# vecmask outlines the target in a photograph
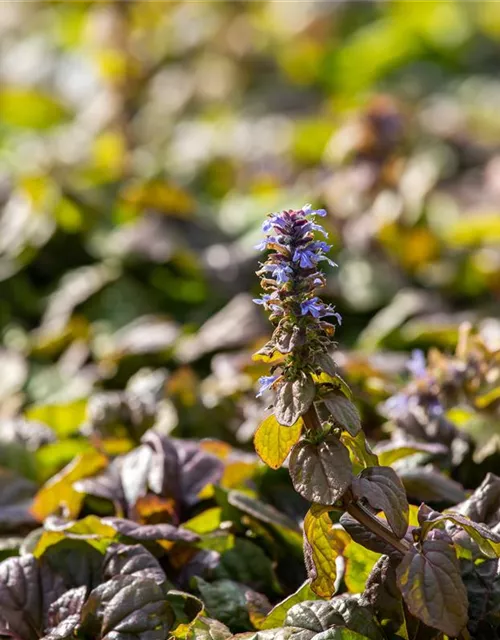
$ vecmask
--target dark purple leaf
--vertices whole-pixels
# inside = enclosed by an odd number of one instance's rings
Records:
[[[289,463],[290,473],[295,490],[308,501],[326,505],[332,505],[340,499],[352,481],[352,467],[347,449],[335,436],[329,436],[316,445],[303,440],[295,445],[292,450]]]
[[[102,640],[128,640],[132,637],[138,640],[165,640],[173,623],[174,617],[172,609],[166,598],[166,593],[153,579],[128,575],[122,575],[102,584],[92,591],[82,611],[82,620],[81,625],[83,633]]]
[[[430,465],[420,466],[398,465],[396,469],[409,497],[422,502],[440,502],[455,503],[465,498],[465,492],[462,486],[457,482],[446,476]]]
[[[64,586],[61,578],[54,573],[44,562],[38,561],[31,555],[9,558],[0,564],[0,633],[4,633],[20,640],[36,640],[42,636],[49,607],[64,591]]]
[[[346,430],[354,437],[361,429],[361,420],[356,406],[341,392],[332,392],[323,397],[322,400],[336,423],[342,428]]]
[[[217,484],[221,479],[224,469],[224,463],[214,455],[203,450],[197,442],[186,440],[171,439],[176,449],[179,463],[182,501],[188,506],[196,504],[199,500],[199,494],[203,488],[210,484]]]
[[[468,618],[468,606],[467,593],[460,574],[460,568],[453,546],[442,540],[426,540],[422,543],[420,552],[414,545],[407,552],[397,570],[397,582],[409,611],[426,625],[436,628],[452,637],[457,637],[466,625]]]
[[[93,477],[84,479],[76,482],[73,486],[76,491],[125,505],[125,497],[121,480],[122,474],[123,456],[113,460],[103,472]]]
[[[419,510],[419,520],[422,530],[422,537],[425,537],[437,527],[450,523],[464,530],[474,541],[485,556],[492,558],[496,558],[500,556],[500,535],[490,530],[486,525],[475,522],[460,513],[456,513],[450,510],[442,514],[433,510],[429,509],[426,505],[422,505]],[[446,530],[453,540],[457,539],[457,543],[460,543],[460,537],[454,530]]]
[[[141,544],[135,545],[111,544],[105,555],[103,567],[103,579],[108,580],[120,575],[130,575],[138,577],[148,577],[153,579],[159,584],[166,581],[166,576],[161,566],[156,558],[146,549]]]
[[[44,640],[61,640],[72,636],[80,621],[80,615],[87,595],[87,591],[86,587],[82,586],[67,591],[49,606],[48,612]]]
[[[394,470],[390,467],[377,466],[364,469],[352,482],[352,489],[356,497],[365,499],[373,509],[384,512],[388,523],[395,535],[401,538],[405,535],[408,525],[409,507],[404,486]]]
[[[155,493],[164,497],[171,497],[178,501],[182,500],[181,483],[180,477],[182,470],[180,463],[178,452],[173,439],[165,437],[151,429],[142,437],[142,442],[150,447],[154,453],[152,464],[148,477],[149,488]]]
[[[119,533],[127,537],[143,542],[164,540],[169,541],[181,541],[191,543],[199,540],[198,535],[188,530],[168,524],[164,523],[152,525],[141,525],[126,519],[111,517],[102,518],[102,523],[109,525],[116,529]]]
[[[469,498],[453,507],[453,512],[458,512],[476,522],[483,523],[493,527],[500,522],[500,478],[492,473],[488,473],[479,487],[471,494]]]
[[[75,638],[75,634],[80,623],[80,613],[76,614],[73,614],[66,617],[55,627],[51,629],[43,636],[42,640],[70,640]]]
[[[316,387],[311,377],[304,375],[294,381],[286,381],[280,384],[277,390],[274,409],[274,413],[277,420],[283,426],[293,426],[301,416],[305,414],[312,404],[316,394]]]
[[[336,625],[344,626],[344,620],[342,616],[331,603],[331,601],[306,601],[296,604],[289,609],[284,620],[284,626],[290,626],[309,631],[318,634]]]
[[[388,556],[384,554],[375,564],[367,580],[364,592],[361,599],[365,603],[371,606],[378,615],[380,619],[387,619],[398,622],[398,627],[402,621],[402,601],[396,578],[396,569],[397,563]]]
[[[391,545],[380,538],[369,529],[345,512],[340,519],[340,523],[347,531],[354,541],[372,551],[388,555],[396,559],[401,557],[401,553]],[[407,531],[407,540],[409,535]]]

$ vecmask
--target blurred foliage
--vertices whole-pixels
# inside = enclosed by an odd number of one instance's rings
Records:
[[[397,469],[413,502],[427,500],[439,507],[461,501],[499,463],[498,368],[500,289],[500,4],[496,2],[283,2],[271,1],[131,2],[5,2],[0,13],[0,419],[0,484],[11,489],[0,498],[1,558],[36,549],[37,523],[50,515],[126,517],[141,524],[178,523],[201,536],[194,549],[178,540],[164,562],[178,587],[193,586],[211,614],[236,632],[282,625],[289,608],[313,597],[304,575],[300,526],[306,507],[291,488],[286,471],[265,471],[250,452],[252,436],[264,416],[265,404],[255,397],[254,382],[269,368],[249,355],[269,337],[270,327],[251,299],[257,292],[255,244],[266,212],[312,202],[329,210],[325,225],[333,238],[339,269],[328,274],[328,294],[344,317],[336,360],[352,388],[374,451]],[[398,441],[398,426],[386,421],[380,403],[405,388],[405,353],[414,348],[440,348],[431,367],[447,371],[464,320],[478,328],[494,374],[484,385],[488,412],[476,394],[447,403],[447,417],[454,429],[443,436],[425,422],[417,438]],[[361,592],[377,554],[363,556],[354,542],[345,549],[344,588]],[[175,492],[159,472],[147,475],[171,454],[185,470],[191,456],[209,465],[201,472],[194,463]],[[186,618],[201,637],[227,637],[227,628],[204,616],[198,612]],[[352,459],[367,454],[352,437]],[[135,474],[127,486],[127,469]]]

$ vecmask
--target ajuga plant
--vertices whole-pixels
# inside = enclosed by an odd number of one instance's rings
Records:
[[[500,350],[494,339],[488,339],[487,331],[474,332],[469,322],[460,326],[458,345],[454,354],[447,355],[434,348],[429,351],[427,360],[421,351],[414,351],[408,367],[412,375],[411,379],[401,391],[387,400],[382,410],[394,421],[397,428],[418,439],[438,441],[450,447],[454,464],[461,464],[471,445],[475,445],[474,458],[476,462],[481,462],[488,456],[496,452],[498,439],[494,436],[500,432]]]
[[[255,303],[262,304],[275,328],[271,338],[254,356],[255,360],[270,364],[270,375],[260,378],[260,394],[269,393],[273,395],[272,412],[257,429],[254,440],[257,453],[272,468],[279,468],[289,456],[289,472],[295,490],[311,504],[303,523],[305,562],[312,590],[329,603],[315,606],[321,610],[321,631],[328,631],[327,638],[470,638],[467,626],[474,627],[476,602],[469,598],[468,590],[477,600],[474,590],[463,582],[463,561],[468,561],[468,571],[494,558],[490,573],[497,579],[500,536],[485,525],[471,520],[459,509],[441,513],[421,504],[414,525],[409,525],[409,506],[402,482],[392,468],[379,465],[364,436],[359,415],[346,382],[340,377],[331,354],[335,347],[335,330],[341,319],[335,309],[322,301],[317,292],[325,285],[325,277],[320,268],[322,261],[334,265],[326,254],[331,248],[325,241],[327,233],[315,220],[327,212],[306,207],[270,214],[262,226],[266,237],[258,247],[268,253],[258,272],[264,293]],[[355,601],[344,594],[333,597],[338,585],[337,558],[351,538],[369,550],[383,554],[374,567],[361,597]],[[334,611],[356,608],[357,615],[324,617],[328,606]],[[284,624],[294,625],[293,609]]]

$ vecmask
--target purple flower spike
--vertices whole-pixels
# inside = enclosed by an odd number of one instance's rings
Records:
[[[299,262],[301,268],[307,269],[312,268],[316,266],[318,260],[318,256],[315,251],[308,247],[296,249],[293,256],[293,262]]]
[[[319,298],[315,297],[301,303],[300,308],[302,315],[311,314],[313,317],[318,318],[324,315],[327,309],[323,302]]]
[[[331,316],[341,323],[341,317],[332,306],[326,305],[315,293],[326,285],[325,276],[317,265],[323,260],[335,265],[325,254],[332,248],[327,242],[317,239],[317,233],[329,237],[322,226],[314,222],[314,217],[327,215],[324,210],[314,210],[310,204],[299,210],[287,210],[269,215],[262,227],[267,237],[256,248],[270,250],[258,273],[261,278],[265,294],[253,301],[257,304],[262,305],[269,313],[275,328],[272,339],[266,346],[266,354],[279,353],[286,356],[279,366],[286,380],[296,379],[297,375],[307,375],[317,370],[317,354],[333,343],[334,325],[322,319],[326,316]],[[264,390],[272,388],[279,376],[262,377],[260,396]]]
[[[257,397],[262,396],[264,392],[270,389],[279,377],[278,375],[273,375],[271,376],[263,376],[259,378],[258,382],[260,386],[259,392],[257,393]]]
[[[313,210],[311,204],[307,204],[302,207],[302,209],[303,213],[308,216],[311,215],[319,215],[320,217],[324,217],[328,214],[327,213],[325,209],[321,209]]]
[[[422,350],[418,349],[414,349],[412,352],[411,357],[406,366],[409,372],[416,378],[421,378],[425,377],[426,373],[426,363],[425,356]]]
[[[263,251],[267,249],[268,241],[268,239],[265,239],[261,241],[261,242],[254,246],[255,249],[259,251]]]
[[[269,294],[264,294],[260,297],[262,298],[254,298],[253,301],[255,304],[260,305],[266,305],[272,296]]]
[[[382,410],[386,416],[390,418],[395,419],[401,418],[408,414],[410,408],[409,405],[409,399],[404,393],[399,393],[389,398],[384,402],[382,406]]]

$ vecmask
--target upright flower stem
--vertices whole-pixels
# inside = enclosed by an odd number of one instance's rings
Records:
[[[353,496],[350,490],[344,496],[344,507],[347,512],[361,524],[370,530],[376,536],[392,546],[403,555],[409,550],[410,546],[407,541],[397,538],[392,531],[382,520],[365,508],[363,504]],[[311,406],[309,410],[302,416],[307,429],[313,433],[319,433],[322,428],[320,419],[314,406]]]

